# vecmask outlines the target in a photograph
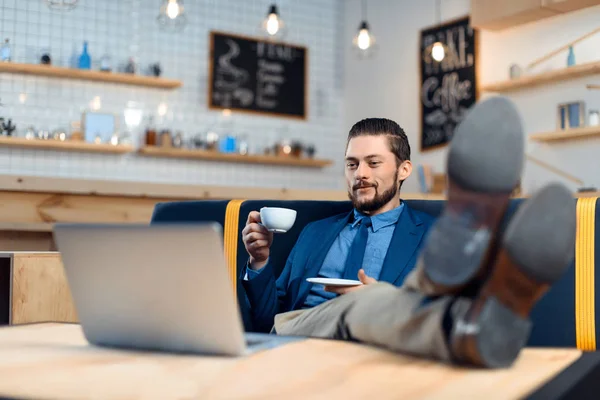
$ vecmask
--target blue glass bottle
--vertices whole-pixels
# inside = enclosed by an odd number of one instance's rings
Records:
[[[220,145],[220,151],[223,153],[232,153],[236,151],[236,138],[232,134],[228,134],[221,140]]]
[[[81,69],[91,69],[91,58],[88,52],[88,45],[87,40],[84,44],[83,51],[79,58],[78,67]]]
[[[567,61],[567,65],[570,66],[574,66],[575,64],[575,56],[573,46],[569,46],[569,52]]]
[[[0,50],[0,57],[1,61],[6,62],[10,62],[11,60],[11,48],[10,43],[8,38],[7,38],[2,46]]]

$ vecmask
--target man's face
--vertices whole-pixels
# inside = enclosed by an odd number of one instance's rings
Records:
[[[395,156],[390,150],[388,139],[384,134],[376,136],[359,136],[351,139],[348,145],[346,153],[345,175],[347,183],[349,197],[356,209],[360,211],[369,213],[376,212],[393,201],[399,201],[399,180],[404,179],[410,174],[410,161],[397,165]]]

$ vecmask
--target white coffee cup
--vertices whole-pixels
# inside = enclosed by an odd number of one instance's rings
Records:
[[[262,207],[260,211],[261,222],[269,231],[279,233],[285,233],[293,227],[297,213],[295,210],[285,208],[269,207]]]

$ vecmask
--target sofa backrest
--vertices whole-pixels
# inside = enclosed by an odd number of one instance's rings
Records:
[[[596,239],[595,228],[600,217],[596,210],[597,197],[574,199],[573,206],[577,208],[578,228],[573,262],[566,273],[538,303],[532,313],[534,325],[528,344],[534,346],[578,347],[583,350],[596,350],[596,339],[599,329],[595,323],[597,311],[595,294],[596,280],[594,270],[596,255],[600,250],[600,239]],[[161,203],[156,205],[151,223],[189,223],[215,221],[223,225],[224,249],[246,330],[252,331],[246,297],[242,287],[236,284],[238,275],[248,258],[241,236],[249,212],[264,207],[284,207],[298,210],[297,219],[292,229],[285,234],[276,234],[271,252],[271,260],[276,267],[276,274],[280,273],[290,252],[303,228],[310,222],[349,211],[353,208],[349,201],[237,200],[204,200]],[[406,200],[406,205],[436,217],[441,213],[445,200]],[[504,226],[524,199],[512,199],[503,222]]]

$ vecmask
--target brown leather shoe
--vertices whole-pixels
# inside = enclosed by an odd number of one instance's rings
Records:
[[[518,185],[524,162],[524,137],[519,115],[511,100],[498,96],[476,104],[457,128],[450,145],[447,163],[448,179],[448,198],[445,209],[429,231],[426,245],[420,255],[416,271],[420,289],[427,295],[456,294],[477,278],[484,277],[490,260],[495,258],[497,233],[514,188]]]
[[[502,239],[502,243],[488,277],[466,313],[454,320],[450,339],[451,351],[457,361],[480,366],[496,368],[509,366],[513,363],[528,340],[531,327],[529,314],[538,300],[564,273],[573,257],[576,231],[576,210],[572,195],[563,185],[551,184],[539,191],[519,208],[510,222]]]

